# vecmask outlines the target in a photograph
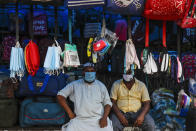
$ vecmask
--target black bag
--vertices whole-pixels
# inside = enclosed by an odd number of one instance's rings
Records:
[[[186,117],[186,131],[195,131],[196,129],[196,123],[195,125],[196,121],[196,109],[189,109],[189,110]]]
[[[14,90],[17,89],[18,85],[18,83],[16,79],[13,79],[9,78],[9,75],[5,73],[0,73],[0,98],[6,99],[7,98],[14,98]]]
[[[4,80],[8,79],[10,77],[4,73],[0,73],[0,98],[6,98],[6,88],[2,86]]]
[[[14,99],[0,99],[0,127],[11,127],[15,125],[18,119],[18,104],[16,100]]]

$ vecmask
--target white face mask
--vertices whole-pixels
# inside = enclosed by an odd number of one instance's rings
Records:
[[[126,82],[130,82],[133,78],[133,74],[128,74],[130,75],[127,74],[123,74],[123,78]]]

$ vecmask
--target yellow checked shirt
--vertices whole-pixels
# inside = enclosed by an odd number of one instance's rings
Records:
[[[117,105],[119,109],[125,113],[128,112],[136,112],[141,108],[142,104],[142,102],[150,100],[150,99],[147,88],[146,87],[144,83],[140,81],[135,78],[135,82],[133,86],[130,90],[124,85],[122,78],[121,80],[117,80],[113,85],[111,90],[111,94],[110,97],[115,100],[117,100]]]

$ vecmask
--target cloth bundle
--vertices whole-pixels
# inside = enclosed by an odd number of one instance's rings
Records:
[[[157,127],[162,130],[184,130],[185,126],[185,118],[179,116],[179,112],[176,109],[176,104],[174,101],[174,95],[172,91],[168,89],[164,88],[162,88],[155,90],[152,94],[151,99],[153,107],[150,112],[150,113],[154,120]]]
[[[60,46],[56,40],[55,39],[55,44],[53,46],[49,47],[48,48],[44,64],[45,72],[45,74],[49,74],[50,75],[55,74],[55,70],[58,75],[60,73],[60,69],[62,69],[62,63],[60,59],[62,51]],[[56,47],[55,45],[56,43]]]
[[[187,113],[189,108],[192,101],[192,99],[183,91],[185,90],[181,90],[178,94],[178,99],[176,108],[180,114],[182,116],[186,116]]]
[[[125,60],[126,64],[126,71],[129,70],[131,65],[133,64],[137,65],[137,66],[140,70],[140,63],[138,59],[134,44],[133,45],[132,39],[128,39],[126,43],[126,47],[125,58],[126,62]]]
[[[24,76],[25,70],[25,64],[24,55],[23,48],[20,47],[20,43],[18,42],[17,42],[15,47],[12,47],[11,51],[10,66],[10,77],[12,77],[19,76],[20,78]]]
[[[189,91],[192,95],[196,96],[196,78],[195,79],[191,78],[189,80]],[[194,75],[196,76],[196,74]]]
[[[32,76],[34,76],[39,68],[40,64],[40,58],[39,49],[36,43],[35,43],[31,40],[25,48],[25,63],[28,73]]]

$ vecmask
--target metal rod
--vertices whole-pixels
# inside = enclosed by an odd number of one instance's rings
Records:
[[[19,19],[18,6],[18,1],[16,4],[16,41],[19,41]]]
[[[68,31],[69,35],[69,42],[72,43],[72,19],[71,18],[72,14],[72,10],[68,10],[68,21],[69,33]]]

